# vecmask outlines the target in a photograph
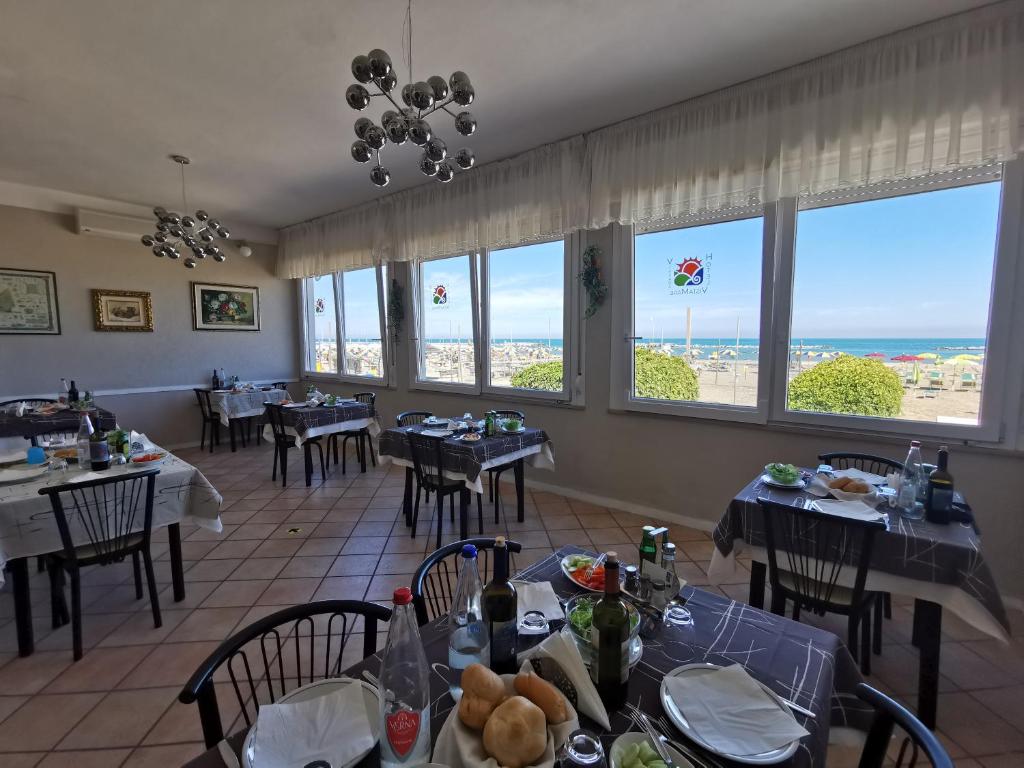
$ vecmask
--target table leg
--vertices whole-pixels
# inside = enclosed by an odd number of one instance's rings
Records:
[[[305,482],[306,487],[311,487],[312,470],[313,466],[312,461],[311,447],[309,442],[305,442],[302,447],[303,447]]]
[[[358,438],[360,469],[361,473],[366,474],[366,453],[365,436],[361,433]]]
[[[185,591],[181,545],[180,528],[180,523],[173,523],[168,526],[169,556],[171,568],[174,602],[182,602],[185,597]]]
[[[915,623],[918,627],[919,664],[918,703],[918,716],[927,727],[934,730],[936,726],[941,637],[942,609],[940,604],[918,599],[915,603]],[[920,615],[919,625],[917,619]]]
[[[6,564],[12,580],[12,588],[15,606],[16,630],[19,655],[24,657],[32,654],[34,650],[34,641],[32,620],[28,562],[27,558],[14,558]]]
[[[411,527],[412,513],[413,474],[413,469],[407,467],[405,473],[405,482],[403,502],[403,509],[405,517],[405,523],[407,527]]]
[[[228,426],[230,440],[230,444],[231,452],[236,452],[236,436],[235,432],[236,420],[234,419],[229,419]]]
[[[751,561],[751,573],[749,589],[748,603],[753,607],[760,609],[764,609],[766,566],[763,562]]]
[[[520,458],[514,463],[514,475],[517,498],[517,518],[518,522],[523,522],[525,518],[525,482],[524,459]]]
[[[464,540],[468,538],[468,514],[470,495],[469,490],[464,488],[460,490],[459,501],[460,510],[459,523],[460,539]]]

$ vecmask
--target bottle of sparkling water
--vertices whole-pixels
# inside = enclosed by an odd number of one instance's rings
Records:
[[[456,678],[461,676],[461,671],[474,662],[489,667],[489,640],[487,628],[482,616],[482,585],[478,570],[476,546],[467,543],[462,549],[462,565],[449,618],[450,629],[449,638],[449,667],[453,676],[450,682],[450,689],[454,697],[461,689]]]
[[[913,520],[923,519],[924,509],[918,498],[924,478],[920,448],[920,441],[911,441],[911,446],[904,464],[898,498],[898,505],[903,516],[908,519]]]
[[[394,608],[382,662],[379,683],[382,729],[380,741],[380,764],[386,768],[421,765],[429,762],[431,749],[429,678],[430,671],[419,632],[410,589],[402,586],[393,594]]]
[[[79,468],[84,470],[89,468],[91,464],[91,437],[94,431],[92,424],[87,412],[82,412],[76,441],[77,455]]]

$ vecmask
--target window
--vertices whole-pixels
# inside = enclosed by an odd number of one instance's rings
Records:
[[[797,219],[786,408],[793,411],[841,414],[978,426],[983,395],[1001,183],[990,182],[914,194],[800,210]]]
[[[305,279],[303,286],[306,336],[306,372],[312,374],[329,374],[338,378],[386,380],[387,376],[383,290],[383,268],[371,267]]]
[[[418,298],[417,379],[422,382],[452,385],[475,386],[477,381],[476,364],[476,256],[463,255],[418,263]]]
[[[757,406],[760,355],[761,275],[763,219],[758,217],[642,234],[635,236],[632,283],[633,287],[632,315],[633,367],[631,397],[641,400],[682,401],[753,408]]]

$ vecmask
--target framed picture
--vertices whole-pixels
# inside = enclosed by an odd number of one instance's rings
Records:
[[[192,282],[192,307],[194,330],[260,331],[260,323],[259,288],[254,286],[241,286]]]
[[[92,289],[95,326],[95,331],[153,331],[153,320],[151,294],[146,292]]]
[[[34,334],[59,335],[61,331],[55,273],[51,271],[26,270],[0,267],[0,334]]]

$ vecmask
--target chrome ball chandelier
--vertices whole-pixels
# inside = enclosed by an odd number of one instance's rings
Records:
[[[475,91],[466,72],[456,71],[447,79],[438,75],[431,76],[425,81],[414,82],[412,78],[412,31],[411,0],[406,11],[404,43],[409,67],[409,82],[400,89],[401,107],[392,94],[398,86],[398,80],[391,57],[382,49],[373,49],[366,55],[357,55],[352,62],[352,72],[358,82],[349,86],[345,95],[347,105],[358,111],[366,110],[374,97],[384,96],[394,108],[382,113],[379,126],[367,117],[359,117],[354,124],[356,140],[351,147],[351,155],[357,163],[375,162],[370,174],[371,181],[380,188],[390,183],[390,172],[381,162],[382,151],[388,142],[400,147],[408,141],[423,149],[417,165],[422,173],[443,183],[451,182],[457,169],[468,170],[475,165],[475,156],[469,148],[461,148],[451,155],[445,141],[435,134],[426,118],[438,111],[444,111],[454,119],[455,130],[462,136],[471,136],[478,126],[472,112],[463,110],[455,112],[451,106],[466,107],[474,101]],[[367,86],[374,86],[377,92],[372,93]]]
[[[181,167],[182,214],[157,206],[152,210],[157,220],[156,230],[152,235],[146,234],[141,237],[142,244],[150,248],[155,256],[178,260],[186,249],[191,250],[192,255],[184,259],[184,267],[194,269],[201,260],[210,257],[217,262],[225,261],[226,255],[217,244],[218,239],[227,240],[230,236],[229,231],[216,219],[203,210],[196,210],[193,216],[183,212],[188,210],[185,181],[185,166],[191,163],[189,158],[178,154],[169,157]]]

